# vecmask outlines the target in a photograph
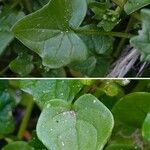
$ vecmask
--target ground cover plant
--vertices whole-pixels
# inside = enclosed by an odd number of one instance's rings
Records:
[[[0,149],[5,150],[63,150],[139,150],[149,150],[150,148],[150,80],[71,80],[0,80]]]
[[[10,0],[0,0],[0,64],[0,76],[3,77],[70,77],[125,77],[130,77],[140,76],[149,77],[150,75],[150,67],[149,62],[150,58],[149,54],[150,10],[149,8],[150,0]]]

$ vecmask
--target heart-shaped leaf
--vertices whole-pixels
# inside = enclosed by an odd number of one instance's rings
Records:
[[[80,81],[81,80],[27,80],[23,80],[19,82],[21,84],[19,85],[22,90],[32,95],[35,101],[37,101],[40,106],[42,106],[46,103],[52,99],[58,98],[59,99],[63,99],[70,102],[71,103],[75,96],[81,89],[83,85]]]
[[[43,65],[48,67],[51,68],[59,68],[63,66],[65,66],[73,62],[79,62],[85,60],[87,56],[87,50],[85,45],[79,37],[75,34],[71,28],[75,28],[79,27],[79,26],[83,20],[86,14],[87,9],[87,5],[86,0],[50,0],[50,2],[41,9],[35,13],[31,14],[20,21],[13,27],[13,33],[14,31],[16,37],[23,43],[32,50],[40,55],[43,61]]]
[[[38,121],[37,128],[37,134],[39,138],[43,143],[49,150],[102,150],[107,141],[111,134],[113,127],[114,124],[113,117],[110,111],[95,97],[89,94],[81,96],[73,105],[68,104],[66,101],[62,100],[54,99],[56,100],[51,100],[44,109]]]
[[[131,38],[130,42],[136,49],[140,51],[141,55],[141,59],[144,60],[149,61],[150,59],[150,50],[149,52],[150,48],[150,10],[148,9],[144,9],[141,11],[142,21],[142,29],[143,30],[139,31],[139,35],[132,38]]]
[[[147,114],[150,110],[150,93],[138,92],[137,93],[133,93],[125,96],[114,106],[112,111],[113,111],[114,116],[116,120],[117,122],[118,120],[130,126],[137,127],[141,128],[144,120]]]

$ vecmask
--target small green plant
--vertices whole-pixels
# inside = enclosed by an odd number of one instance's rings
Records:
[[[30,80],[2,81],[1,79],[0,84],[0,148],[3,150],[50,150],[123,150],[149,150],[150,146],[150,97],[149,88],[150,81],[148,80],[131,81],[123,80]]]
[[[7,0],[1,0],[0,3],[0,47],[1,63],[5,65],[1,69],[0,76],[16,76],[27,77],[31,76],[38,77],[82,77],[86,76],[91,77],[103,77],[107,76],[112,68],[111,64],[120,59],[120,54],[130,43],[130,49],[133,45],[141,56],[141,61],[149,61],[149,36],[150,12],[149,8],[150,0],[144,0],[96,0],[47,0],[43,1],[39,0],[21,0],[23,1],[15,0],[11,1]],[[134,76],[135,73],[132,69],[133,72],[127,74],[127,76]],[[137,74],[141,71],[138,67]],[[121,71],[122,70],[118,70],[120,75]],[[16,37],[19,41],[14,39]]]

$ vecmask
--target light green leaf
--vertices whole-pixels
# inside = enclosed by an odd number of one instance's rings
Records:
[[[129,14],[130,14],[143,7],[150,4],[150,1],[148,0],[127,0],[126,4],[124,5],[124,9],[128,15]]]
[[[12,71],[19,74],[19,75],[23,77],[28,75],[29,74],[30,74],[34,67],[32,60],[33,60],[33,56],[30,55],[25,53],[20,53],[22,54],[18,54],[20,55],[10,63],[9,66]]]
[[[43,65],[48,67],[51,68],[59,68],[67,65],[71,63],[81,62],[82,61],[86,59],[87,55],[87,50],[85,45],[79,37],[73,32],[72,28],[77,28],[82,22],[86,14],[87,9],[87,5],[86,0],[51,0],[50,2],[41,9],[35,13],[31,14],[20,21],[13,27],[13,31],[18,39],[29,48],[35,52],[40,55],[43,61]]]
[[[113,108],[112,111],[114,116],[116,120],[116,121],[120,121],[125,124],[131,126],[141,128],[144,120],[147,114],[150,110],[150,93],[142,92],[138,92],[136,93],[132,93],[123,97]]]
[[[85,150],[102,150],[104,146],[108,140],[111,134],[113,127],[114,123],[113,121],[113,117],[110,111],[95,97],[89,94],[80,97],[72,106],[67,103],[66,101],[62,100],[53,100],[49,102],[42,112],[42,113],[38,121],[37,128],[37,134],[39,138],[43,143],[49,150]]]
[[[67,101],[72,102],[72,101],[77,93],[80,91],[83,85],[80,81],[81,80],[21,80],[19,85],[22,90],[32,95],[35,101],[36,101],[42,106],[46,103],[52,99],[56,99],[55,98],[67,100]]]
[[[148,9],[144,9],[141,11],[142,21],[142,29],[143,30],[139,31],[139,35],[131,38],[130,42],[132,46],[133,45],[141,54],[141,59],[145,61],[149,61],[150,59],[150,50],[149,52],[150,48],[150,10]]]
[[[28,143],[21,141],[17,141],[19,142],[14,142],[9,144],[5,146],[2,150],[34,150],[34,148],[28,145]]]
[[[143,124],[142,130],[142,134],[145,139],[150,142],[150,113],[148,113]]]

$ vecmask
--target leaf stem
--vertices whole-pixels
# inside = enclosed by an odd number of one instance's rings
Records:
[[[75,33],[89,35],[102,35],[113,36],[123,38],[131,38],[133,35],[129,33],[117,32],[107,32],[99,30],[89,29],[73,29]]]
[[[24,133],[26,129],[31,115],[34,103],[32,99],[31,99],[29,103],[28,104],[27,109],[26,107],[26,112],[25,113],[22,121],[19,129],[17,137],[20,139],[22,139]]]
[[[0,75],[2,75],[9,69],[9,65],[7,66],[1,71],[0,70]]]

